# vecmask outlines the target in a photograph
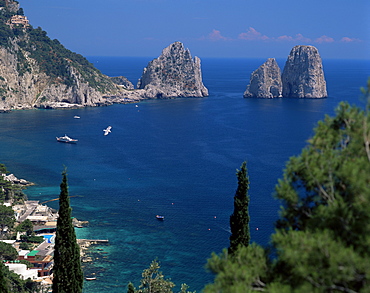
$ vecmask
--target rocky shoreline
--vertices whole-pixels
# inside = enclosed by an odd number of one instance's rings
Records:
[[[44,260],[52,263],[52,257],[54,249],[54,241],[50,240],[55,238],[56,224],[57,222],[58,214],[57,210],[51,208],[44,204],[47,202],[41,204],[37,201],[28,200],[25,198],[23,203],[14,203],[12,199],[6,202],[4,205],[11,206],[16,213],[17,214],[16,221],[18,225],[27,219],[33,223],[33,229],[37,236],[43,236],[45,240],[27,252],[30,253],[34,251],[46,254],[38,257]],[[93,256],[94,252],[91,248],[98,245],[109,245],[109,239],[77,239],[80,249],[81,263],[91,263],[88,270],[95,270],[93,262],[101,256]],[[13,174],[0,174],[3,179],[10,182],[13,185],[21,186],[23,188],[34,185],[34,183],[24,179],[20,179]],[[72,223],[74,227],[80,229],[88,226],[90,222],[73,218]],[[14,246],[20,254],[24,256],[25,251],[19,249],[19,242],[14,242]],[[97,251],[101,251],[100,247]]]
[[[66,68],[69,78],[72,82],[68,85],[57,79],[52,78],[40,70],[36,62],[30,71],[22,75],[17,72],[17,65],[19,61],[15,55],[4,48],[0,48],[0,69],[3,73],[0,82],[0,86],[8,89],[11,85],[15,90],[3,90],[3,97],[0,101],[0,112],[8,112],[12,110],[43,109],[72,109],[88,107],[108,106],[114,104],[122,104],[135,103],[149,99],[170,99],[180,97],[203,97],[208,96],[208,89],[203,85],[201,71],[201,60],[197,57],[192,58],[190,51],[180,42],[175,42],[164,49],[159,57],[149,62],[137,84],[137,88],[123,76],[113,77],[106,76],[95,69],[90,68],[91,75],[81,74],[81,68],[71,63]]]
[[[93,257],[89,254],[91,247],[92,246],[105,244],[103,245],[109,245],[109,240],[88,239],[77,239],[77,243],[78,243],[80,247],[80,251],[81,261],[83,263],[90,263],[94,261]]]
[[[7,174],[1,174],[4,180],[10,181],[13,184],[17,184],[25,187],[27,186],[31,186],[35,184],[24,179],[18,179],[14,174],[10,174],[6,175]]]

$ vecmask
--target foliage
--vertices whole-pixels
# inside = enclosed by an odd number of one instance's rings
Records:
[[[176,285],[168,279],[164,279],[164,275],[159,270],[160,266],[158,262],[155,260],[150,264],[150,267],[144,270],[142,274],[142,278],[141,283],[139,287],[138,293],[168,293],[172,292],[172,288]]]
[[[76,240],[76,236],[72,222],[71,214],[71,210],[68,193],[67,175],[65,169],[62,174],[63,178],[60,187],[61,190],[59,198],[59,216],[57,222],[57,227],[54,251],[54,271],[53,269],[54,276],[52,290],[53,288],[53,293],[78,293],[82,292],[83,282],[83,275],[81,267],[80,250]]]
[[[16,260],[18,256],[17,250],[11,245],[7,243],[3,242],[0,242],[0,260],[4,260],[11,261]]]
[[[8,171],[5,165],[0,163],[0,173],[3,174],[7,174],[8,172]]]
[[[286,166],[283,178],[278,181],[275,195],[282,203],[279,219],[276,223],[276,231],[272,236],[272,246],[269,250],[253,244],[248,247],[240,247],[231,258],[225,249],[221,255],[213,254],[207,266],[217,274],[214,283],[206,286],[205,292],[250,292],[254,291],[279,292],[370,292],[370,147],[370,126],[369,107],[364,111],[354,106],[350,106],[346,103],[340,103],[334,117],[326,116],[324,120],[319,122],[311,139],[300,155],[291,158]]]
[[[0,235],[3,235],[4,233],[5,228],[8,228],[10,231],[14,226],[15,220],[13,208],[5,206],[0,204]]]
[[[36,236],[30,235],[32,236],[25,235],[21,235],[21,237],[20,237],[22,241],[30,243],[42,243],[44,240],[45,239],[41,236]]]
[[[16,292],[21,293],[42,292],[38,289],[40,289],[39,284],[29,279],[25,280],[22,280],[19,275],[15,273],[10,271],[3,263],[4,262],[0,261],[0,293],[10,293],[10,292],[14,293]],[[21,261],[21,263],[26,263],[30,263],[26,261]]]
[[[26,195],[22,192],[22,188],[21,186],[17,184],[13,184],[11,181],[5,180],[3,175],[5,175],[9,173],[4,164],[0,164],[0,202],[3,202],[12,200],[15,202],[23,202],[25,198],[26,200]]]
[[[176,285],[169,279],[165,279],[163,274],[160,270],[159,272],[160,266],[159,261],[153,260],[149,267],[143,271],[142,276],[141,282],[139,288],[137,290],[131,282],[128,284],[128,288],[127,293],[173,293],[172,289]],[[189,288],[186,284],[182,284],[180,293],[196,293],[194,292],[190,292],[186,290]]]
[[[233,213],[230,217],[230,227],[231,231],[229,253],[231,254],[237,250],[238,246],[248,246],[250,241],[249,222],[250,218],[248,209],[249,203],[249,197],[248,193],[249,185],[249,180],[247,172],[246,162],[243,162],[240,170],[237,170],[238,185],[234,199],[234,209]]]
[[[39,27],[35,29],[30,25],[25,28],[21,25],[14,25],[11,27],[8,23],[11,17],[15,15],[25,15],[22,7],[17,11],[13,11],[6,6],[4,1],[0,1],[0,38],[0,46],[6,48],[17,56],[17,70],[20,76],[30,71],[32,67],[25,55],[36,60],[37,64],[44,73],[51,77],[53,83],[63,83],[69,86],[75,85],[76,81],[71,71],[72,67],[76,69],[77,73],[92,87],[99,91],[104,92],[115,89],[113,83],[107,78],[84,57],[67,49],[56,39],[53,40],[48,37],[46,32]]]
[[[288,164],[283,178],[276,188],[276,197],[281,200],[284,204],[280,214],[280,219],[277,223],[277,228],[288,230],[310,230],[314,231],[327,229],[332,230],[338,239],[342,239],[346,245],[353,245],[363,253],[370,253],[370,248],[367,244],[367,237],[370,231],[370,212],[368,204],[370,200],[369,186],[370,182],[370,152],[365,148],[370,140],[370,120],[368,115],[356,107],[351,107],[345,103],[341,103],[338,108],[336,117],[326,117],[325,121],[319,122],[318,126],[315,131],[315,135],[310,141],[310,145],[303,150],[300,156],[291,158]]]
[[[6,277],[6,272],[5,272],[7,269],[3,263],[4,262],[0,262],[0,293],[8,293],[10,292],[7,285],[8,281],[8,279]]]
[[[0,263],[0,293],[10,293],[8,292],[16,293],[14,292],[22,293],[41,292],[40,289],[40,285],[37,283],[29,279],[25,280],[22,280],[19,275],[11,271],[1,262]]]
[[[26,232],[26,235],[29,236],[33,233],[33,223],[28,219],[26,219],[16,227],[16,231],[19,232]]]
[[[129,282],[127,287],[128,287],[127,293],[135,293],[136,290],[133,284],[134,283]]]
[[[205,293],[212,292],[251,292],[264,285],[260,279],[264,279],[267,274],[268,264],[268,258],[264,249],[253,242],[250,246],[239,246],[237,250],[230,254],[227,249],[223,250],[222,254],[218,255],[214,253],[207,263],[207,268],[217,275],[213,284],[208,284],[204,290]]]
[[[25,242],[21,242],[19,245],[19,249],[24,250],[32,250],[31,247],[32,249],[32,244]]]

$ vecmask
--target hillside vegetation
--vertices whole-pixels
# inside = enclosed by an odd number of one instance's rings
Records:
[[[67,49],[56,39],[51,40],[41,27],[34,28],[29,22],[18,2],[10,0],[0,0],[0,67],[1,71],[0,82],[0,109],[11,109],[21,104],[27,107],[41,106],[45,102],[64,102],[85,105],[93,105],[105,103],[104,97],[119,94],[119,88],[106,76],[97,69],[84,57]]]

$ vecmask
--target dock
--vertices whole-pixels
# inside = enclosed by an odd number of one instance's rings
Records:
[[[107,239],[77,239],[77,242],[80,243],[89,243],[93,244],[104,243],[109,243],[109,240]]]

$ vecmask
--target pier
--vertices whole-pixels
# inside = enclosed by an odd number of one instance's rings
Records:
[[[92,244],[105,243],[109,243],[109,240],[107,239],[77,239],[77,242],[80,243],[86,243],[88,242]]]

